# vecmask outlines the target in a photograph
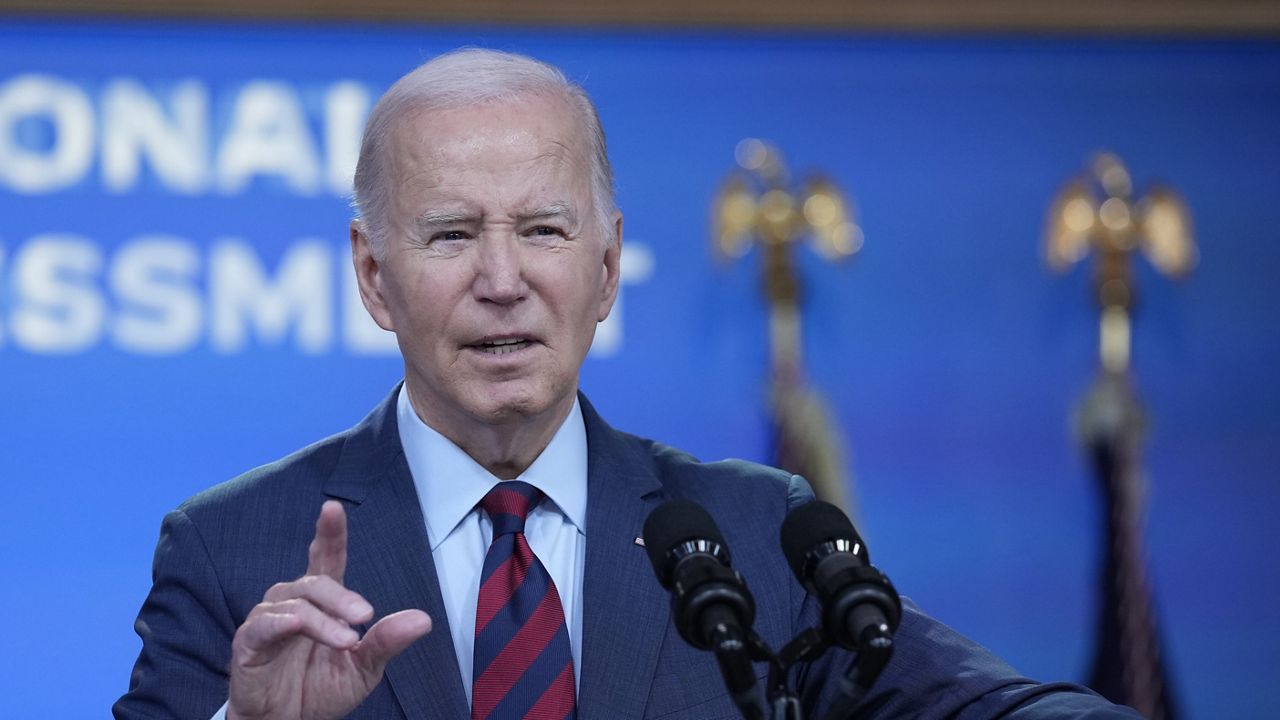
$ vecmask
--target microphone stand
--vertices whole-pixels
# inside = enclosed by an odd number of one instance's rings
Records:
[[[870,687],[875,681],[888,662],[893,652],[893,640],[887,625],[877,625],[867,628],[863,635],[855,662],[846,675],[840,682],[840,693],[828,712],[827,720],[846,720],[862,701]]]
[[[767,720],[767,708],[761,703],[751,662],[771,659],[772,654],[767,645],[752,629],[744,633],[738,624],[727,622],[718,622],[713,618],[714,624],[709,634],[711,649],[715,655],[724,681],[732,700],[746,720]],[[730,612],[718,606],[708,609],[708,613]]]
[[[795,637],[776,654],[753,630],[747,634],[745,649],[740,644],[723,653],[720,644],[713,646],[732,698],[744,717],[751,720],[763,717],[754,688],[735,690],[735,683],[730,682],[730,667],[740,676],[743,665],[749,666],[749,661],[769,663],[766,696],[770,720],[806,720],[799,697],[790,684],[790,671],[798,664],[812,662],[822,657],[832,644],[829,638],[816,627],[810,627]],[[891,657],[893,649],[892,635],[888,625],[878,624],[867,628],[863,635],[853,664],[845,677],[840,679],[840,693],[826,716],[827,720],[846,720],[860,703]]]
[[[830,645],[818,628],[811,627],[802,632],[785,645],[779,653],[771,658],[767,692],[769,703],[773,711],[773,720],[803,720],[803,714],[798,695],[791,688],[788,681],[791,668],[800,662],[810,662],[822,656]]]

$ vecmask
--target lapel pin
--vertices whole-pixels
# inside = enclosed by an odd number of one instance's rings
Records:
[[[634,544],[641,547],[645,547],[645,543],[643,537],[637,536],[634,541]]]

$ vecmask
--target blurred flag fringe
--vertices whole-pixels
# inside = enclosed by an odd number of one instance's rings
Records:
[[[853,517],[857,514],[852,504],[852,478],[848,470],[848,454],[840,433],[826,402],[819,394],[801,382],[792,379],[776,378],[771,385],[770,400],[774,426],[774,464],[783,469],[803,476],[810,482],[818,498],[837,505]]]

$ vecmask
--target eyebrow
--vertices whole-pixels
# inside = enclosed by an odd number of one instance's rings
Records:
[[[465,211],[445,210],[427,210],[416,217],[413,222],[417,225],[430,227],[463,224],[471,224],[479,222],[481,218],[477,214]],[[571,204],[563,202],[552,202],[537,208],[527,213],[522,213],[517,217],[517,221],[525,221],[563,217],[572,225],[576,225],[578,218],[577,213]]]
[[[565,217],[570,225],[577,225],[578,218],[575,209],[570,204],[562,202],[552,202],[538,208],[529,213],[520,215],[519,219],[525,221],[549,218],[561,216]]]
[[[462,211],[446,211],[428,210],[417,216],[414,221],[417,226],[432,226],[451,225],[476,222],[480,219],[475,214]]]

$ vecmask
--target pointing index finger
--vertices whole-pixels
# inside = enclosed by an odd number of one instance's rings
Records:
[[[341,584],[344,576],[347,558],[347,522],[345,512],[341,503],[335,500],[330,500],[323,503],[316,525],[316,532],[309,548],[309,562],[307,575],[326,575]]]

